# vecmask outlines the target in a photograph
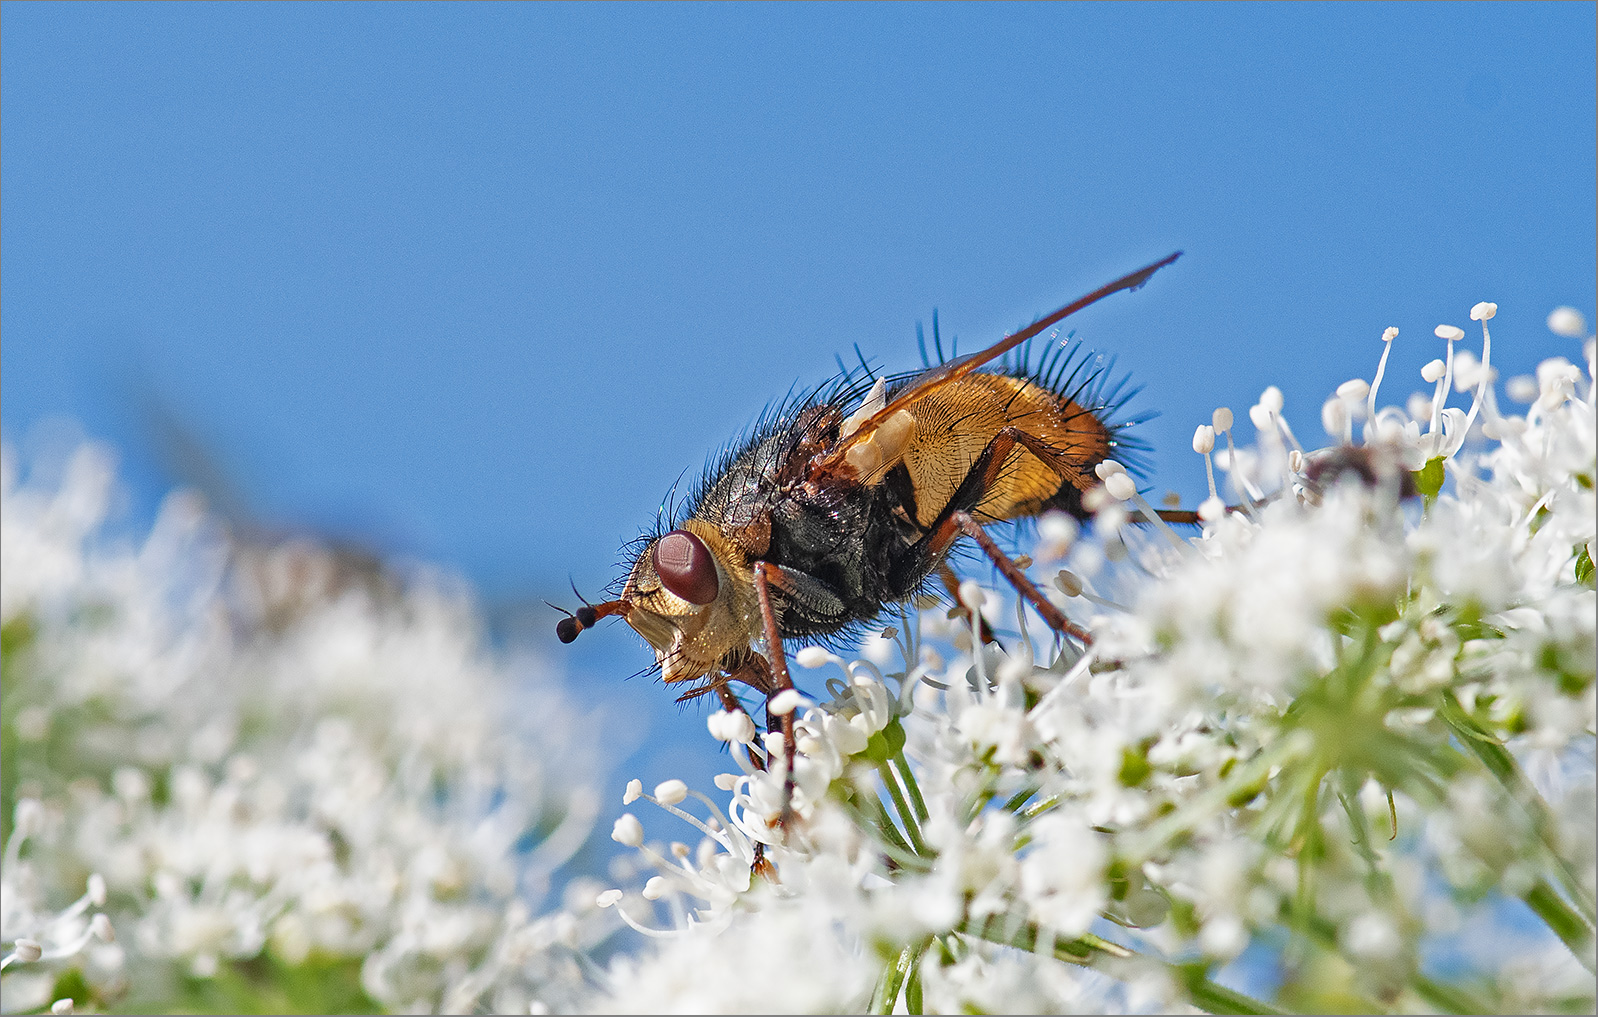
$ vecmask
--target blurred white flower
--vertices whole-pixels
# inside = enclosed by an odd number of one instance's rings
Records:
[[[168,962],[191,976],[210,977],[226,962],[266,956],[292,967],[311,957],[343,960],[368,997],[384,1007],[456,1010],[469,1006],[569,1005],[585,984],[571,952],[597,940],[608,926],[577,914],[559,937],[528,913],[588,836],[597,811],[595,736],[536,661],[504,660],[485,650],[472,604],[440,576],[402,576],[309,540],[236,542],[186,493],[170,496],[142,542],[113,539],[105,521],[113,490],[111,456],[88,444],[73,454],[56,486],[26,478],[6,447],[0,554],[0,610],[6,633],[7,710],[23,708],[36,744],[4,772],[8,796],[18,788],[38,799],[30,855],[5,859],[6,936],[30,880],[49,896],[88,869],[105,874],[90,887],[110,909],[133,968]],[[84,974],[106,1001],[126,990],[127,977],[91,954]],[[85,932],[106,928],[79,915]]]

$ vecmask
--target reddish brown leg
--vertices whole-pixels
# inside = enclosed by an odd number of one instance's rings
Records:
[[[768,562],[755,562],[754,571],[755,587],[772,669],[772,691],[768,696],[768,717],[770,697],[793,687],[787,668],[785,654],[770,593],[772,582]],[[781,715],[781,726],[786,761],[781,809],[779,823],[785,830],[791,820],[793,792],[795,784],[796,736],[793,711]]]
[[[744,664],[740,665],[728,675],[728,683],[734,680],[741,681],[769,696],[771,688],[768,666],[762,657],[751,655]],[[731,690],[726,682],[715,689],[726,711],[749,714],[742,703]],[[746,746],[750,761],[757,768],[763,770],[768,767],[764,747],[751,744]]]
[[[770,694],[771,684],[769,665],[759,656],[751,655],[746,661],[728,674],[728,682],[737,680]],[[773,883],[777,882],[776,869],[765,858],[765,845],[757,841],[753,847],[752,873]],[[726,682],[715,688],[725,710],[748,715],[742,703],[730,689]],[[766,757],[762,747],[758,749],[752,744],[746,747],[752,765],[761,770],[767,769]]]
[[[1057,632],[1069,635],[1089,646],[1093,641],[1091,635],[1071,622],[1053,603],[1049,601],[1018,566],[1001,550],[969,512],[956,512],[951,520],[964,533],[974,539],[1014,588],[1035,608],[1046,623]]]
[[[963,616],[970,616],[972,612],[961,602],[959,590],[959,577],[945,561],[938,566],[938,573],[941,581],[953,599],[957,610]],[[997,642],[995,634],[978,612],[976,616],[980,638],[983,643]]]

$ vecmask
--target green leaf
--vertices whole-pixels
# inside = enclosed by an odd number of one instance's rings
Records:
[[[1444,458],[1440,456],[1429,459],[1421,469],[1412,473],[1418,490],[1424,497],[1428,504],[1437,497],[1441,490],[1445,479]]]
[[[1138,786],[1154,771],[1147,759],[1145,751],[1128,745],[1123,750],[1123,757],[1118,776],[1121,784],[1129,788]]]
[[[1582,543],[1574,546],[1573,551],[1575,558],[1575,575],[1577,582],[1590,588],[1595,588],[1595,565],[1589,553],[1587,543]]]
[[[896,717],[884,728],[871,736],[865,749],[862,754],[868,759],[880,765],[885,763],[891,758],[899,754],[905,743],[905,732]]]

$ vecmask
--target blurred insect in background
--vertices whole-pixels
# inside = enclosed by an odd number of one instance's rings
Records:
[[[1138,289],[1180,251],[1082,297],[984,350],[909,374],[886,377],[847,372],[832,384],[768,413],[748,438],[712,463],[684,510],[629,546],[630,569],[615,599],[584,606],[558,623],[557,636],[566,643],[604,617],[618,614],[652,646],[664,682],[686,688],[679,701],[715,692],[729,711],[744,709],[729,684],[744,683],[767,698],[768,728],[781,727],[787,761],[795,757],[793,713],[771,716],[770,699],[791,686],[783,642],[836,636],[861,628],[887,607],[917,598],[937,576],[952,593],[959,584],[946,560],[961,539],[973,541],[1056,633],[1085,643],[1092,640],[1047,599],[986,531],[988,525],[1060,510],[1085,519],[1083,495],[1098,484],[1094,466],[1138,446],[1121,434],[1128,422],[1115,423],[1116,391],[1106,392],[1101,371],[1057,349],[1035,369],[998,359],[1065,317],[1117,291]],[[784,818],[791,802],[792,766],[785,777]],[[1168,513],[1175,521],[1190,521],[1191,513]]]

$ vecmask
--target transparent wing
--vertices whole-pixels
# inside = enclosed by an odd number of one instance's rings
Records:
[[[1183,253],[1179,251],[1104,286],[1080,298],[983,350],[945,363],[926,372],[910,387],[880,408],[824,455],[816,458],[811,465],[811,475],[827,472],[843,464],[849,450],[872,435],[877,429],[897,413],[971,373],[1072,314],[1120,290],[1134,290],[1140,287],[1159,269],[1174,262]]]

